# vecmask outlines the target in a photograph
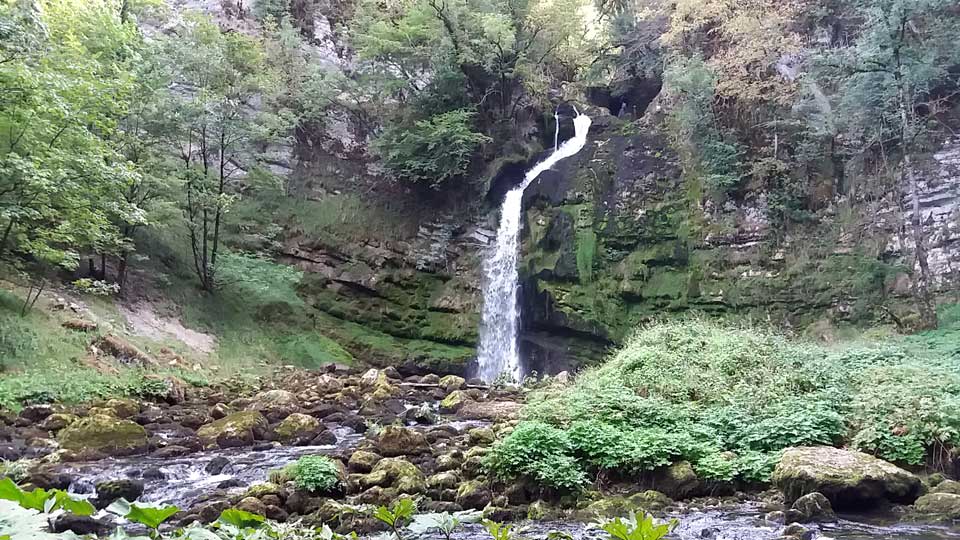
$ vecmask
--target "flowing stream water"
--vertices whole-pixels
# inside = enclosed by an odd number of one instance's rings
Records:
[[[523,194],[526,188],[541,174],[563,159],[575,155],[584,147],[591,123],[590,117],[577,112],[574,120],[575,136],[555,147],[554,152],[527,172],[522,183],[508,192],[501,207],[500,221],[495,244],[484,262],[484,297],[478,354],[478,377],[489,382],[504,374],[515,381],[520,381],[523,375],[517,341],[520,318],[518,303],[518,258]]]

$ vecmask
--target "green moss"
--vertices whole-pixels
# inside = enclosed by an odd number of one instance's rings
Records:
[[[591,229],[583,229],[577,231],[577,246],[576,257],[578,273],[581,283],[590,283],[593,279],[594,260],[597,254],[598,244],[598,238],[596,233]]]

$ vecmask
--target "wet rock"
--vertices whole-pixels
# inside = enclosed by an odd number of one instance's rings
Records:
[[[333,394],[339,392],[343,389],[343,384],[339,379],[327,374],[323,374],[317,378],[314,387],[320,394]]]
[[[64,533],[69,531],[79,535],[103,535],[109,532],[111,528],[111,524],[104,520],[98,519],[88,516],[80,516],[69,513],[63,513],[54,518],[51,529],[56,533]]]
[[[931,490],[932,493],[947,493],[956,495],[960,495],[960,482],[953,480],[944,480],[936,484]]]
[[[187,391],[188,385],[182,380],[174,376],[169,375],[165,376],[157,375],[146,375],[146,379],[154,381],[156,389],[152,392],[154,397],[164,401],[169,404],[174,405],[184,403],[187,398]]]
[[[328,429],[324,429],[313,438],[310,442],[311,445],[320,446],[334,445],[337,443],[338,439],[335,433]]]
[[[119,418],[129,419],[140,413],[140,405],[137,401],[130,399],[111,399],[106,402],[105,407],[114,411],[114,415]]]
[[[394,366],[389,366],[383,369],[383,373],[387,378],[396,380],[403,378],[399,372]]]
[[[438,384],[441,379],[438,375],[431,373],[423,376],[420,381],[423,384]]]
[[[798,540],[812,540],[815,532],[797,523],[793,523],[786,526],[783,531],[783,536]]]
[[[519,412],[522,407],[520,403],[513,401],[498,401],[482,402],[470,401],[463,404],[457,412],[458,417],[469,420],[486,420],[496,422],[509,421],[517,418]]]
[[[40,488],[48,490],[53,489],[67,490],[74,480],[69,474],[58,472],[51,470],[43,470],[39,471],[35,471],[28,475],[26,482],[36,488]]]
[[[243,497],[246,498],[254,498],[261,499],[270,495],[282,498],[283,494],[283,488],[278,484],[271,482],[266,482],[264,483],[256,484],[248,488]]]
[[[427,486],[432,489],[455,489],[458,485],[460,481],[458,476],[452,472],[448,471],[446,472],[442,472],[432,476],[427,479]]]
[[[438,385],[444,390],[449,393],[463,388],[466,382],[464,378],[454,375],[446,375],[439,380]]]
[[[104,508],[112,502],[118,499],[122,498],[130,501],[134,501],[142,495],[144,490],[144,482],[132,479],[116,479],[97,483],[95,487],[97,495],[97,504],[98,508]]]
[[[497,439],[493,429],[486,427],[479,427],[468,430],[468,439],[471,445],[490,445]]]
[[[168,459],[182,456],[190,453],[191,449],[184,446],[176,445],[170,445],[170,446],[159,448],[151,454],[154,457],[161,459]]]
[[[47,404],[38,404],[25,407],[20,411],[19,417],[29,423],[27,425],[36,423],[57,412],[53,405]]]
[[[305,515],[313,513],[321,507],[325,499],[321,497],[313,496],[307,493],[300,491],[294,491],[287,499],[285,503],[285,508],[291,513]]]
[[[91,451],[111,456],[117,456],[128,455],[144,451],[148,445],[148,439],[147,434],[143,427],[129,420],[122,420],[112,416],[102,415],[97,415],[83,418],[58,432],[57,441],[65,449],[77,452],[86,451]]]
[[[682,461],[658,470],[654,473],[653,486],[659,491],[673,498],[682,499],[694,494],[700,488],[700,482],[691,464],[687,461]]]
[[[372,452],[361,450],[357,450],[352,453],[347,464],[348,468],[351,472],[365,473],[369,473],[377,463],[382,459],[380,455]]]
[[[147,405],[142,407],[140,413],[134,416],[133,420],[141,425],[146,425],[158,423],[164,416],[163,410],[156,406],[152,405]]]
[[[465,391],[457,390],[448,394],[440,403],[440,410],[447,413],[452,413],[457,411],[466,403],[471,399]]]
[[[276,389],[258,393],[255,395],[252,401],[246,408],[249,411],[255,411],[259,412],[272,422],[279,421],[291,414],[299,411],[300,407],[299,399],[291,392],[284,390]]]
[[[252,445],[255,440],[263,438],[267,431],[268,427],[267,419],[258,411],[246,411],[232,414],[226,417],[203,426],[196,432],[204,447],[208,449],[217,447],[224,448]]]
[[[421,405],[421,406],[409,409],[404,414],[405,419],[409,422],[422,425],[432,425],[437,423],[438,419],[437,415],[429,404],[425,403]]]
[[[430,447],[428,442],[424,435],[408,428],[397,426],[386,426],[380,432],[378,437],[377,446],[382,456],[391,457],[422,454],[429,451]]]
[[[216,420],[224,418],[234,412],[227,404],[221,402],[214,405],[210,410],[210,416]]]
[[[55,413],[48,416],[39,424],[42,429],[52,432],[57,432],[71,425],[79,419],[77,415],[66,413]]]
[[[283,420],[275,429],[276,434],[282,443],[290,445],[301,445],[309,443],[317,434],[321,427],[320,421],[309,415],[298,413],[292,413]]]
[[[424,475],[417,466],[402,458],[384,458],[377,462],[368,477],[378,481],[367,483],[373,485],[387,486],[395,488],[401,493],[414,494],[422,492],[426,488]]]
[[[871,506],[882,500],[905,503],[912,503],[920,493],[921,481],[914,475],[894,465],[864,453],[827,447],[801,447],[787,449],[773,474],[773,482],[784,494],[789,503],[809,493],[820,492],[838,509],[857,509]]]
[[[278,522],[286,522],[289,516],[287,512],[280,507],[276,505],[271,505],[267,504],[265,508],[264,516],[269,519]]]
[[[918,498],[914,506],[915,511],[928,519],[941,520],[953,520],[960,519],[960,495],[949,493],[929,493]]]
[[[153,467],[144,470],[142,476],[143,480],[162,480],[166,479],[166,474],[158,467]]]
[[[210,460],[207,464],[204,469],[208,474],[213,475],[219,475],[230,463],[229,459],[223,456],[216,456]]]
[[[836,517],[829,500],[822,494],[818,492],[813,492],[798,498],[791,507],[792,511],[796,512],[798,522],[825,521],[835,521]]]
[[[231,506],[230,502],[225,500],[216,500],[212,501],[209,501],[200,506],[196,510],[201,522],[206,523],[212,522],[219,518],[220,514]]]
[[[783,525],[786,521],[786,514],[782,511],[773,511],[768,513],[764,516],[764,520],[768,523],[774,525]]]
[[[465,508],[482,509],[490,503],[492,499],[492,494],[486,483],[478,480],[471,480],[463,482],[457,490],[456,503]]]
[[[456,451],[451,453],[440,455],[436,461],[436,467],[438,471],[448,471],[460,468],[463,458],[462,453]]]
[[[234,478],[230,478],[220,482],[216,485],[217,489],[221,489],[223,490],[241,487],[245,485],[241,480]]]
[[[266,506],[258,499],[254,497],[244,497],[236,506],[237,509],[241,510],[262,516],[265,516],[267,511]]]

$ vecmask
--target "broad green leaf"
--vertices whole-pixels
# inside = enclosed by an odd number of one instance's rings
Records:
[[[234,526],[241,529],[254,528],[260,527],[265,521],[265,517],[256,514],[238,509],[232,508],[223,511],[218,519],[219,522]]]

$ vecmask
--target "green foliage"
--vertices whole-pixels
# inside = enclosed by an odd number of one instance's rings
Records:
[[[340,472],[336,463],[328,457],[320,455],[301,456],[296,462],[293,470],[294,480],[298,488],[309,492],[318,493],[332,491],[340,482]]]
[[[124,518],[129,521],[143,525],[150,529],[157,530],[159,526],[169,519],[179,511],[178,507],[172,505],[150,506],[138,503],[130,503],[122,498],[110,504],[108,511]]]
[[[632,514],[626,519],[617,518],[600,524],[601,529],[607,533],[611,540],[661,540],[677,526],[678,522],[674,520],[664,524],[656,524],[652,516],[646,515],[642,517],[636,514]]]
[[[382,506],[377,507],[372,513],[372,517],[388,525],[398,540],[403,540],[402,531],[403,527],[410,523],[417,509],[416,504],[411,498],[401,498],[395,502],[392,507]]]
[[[223,511],[219,517],[217,522],[235,527],[239,529],[246,529],[257,528],[264,524],[265,518],[262,516],[234,508]]]
[[[581,373],[573,386],[559,393],[549,389],[533,391],[523,412],[525,419],[495,450],[494,473],[509,477],[525,474],[537,480],[528,470],[540,461],[567,459],[581,475],[590,470],[636,473],[683,460],[691,461],[701,478],[719,481],[767,482],[782,449],[793,446],[849,444],[894,462],[920,464],[931,451],[956,445],[959,423],[960,374],[951,361],[917,353],[910,343],[864,346],[853,344],[834,349],[790,339],[770,329],[723,324],[701,319],[652,324],[639,330],[607,363]]]
[[[546,486],[569,491],[578,490],[586,481],[586,475],[573,455],[574,449],[567,434],[562,430],[542,422],[523,422],[504,439],[496,444],[486,459],[486,465],[492,473],[503,479],[512,479],[523,476],[534,480]]]
[[[467,110],[456,110],[436,115],[426,120],[416,121],[412,126],[403,124],[387,127],[375,142],[375,148],[387,167],[400,178],[437,189],[452,179],[460,177],[466,173],[473,155],[480,145],[490,142],[491,138],[472,130],[473,113]]]
[[[516,537],[513,530],[513,525],[497,522],[490,520],[483,520],[482,524],[490,536],[492,540],[514,540]]]
[[[0,480],[0,499],[11,501],[26,509],[47,513],[57,510],[63,510],[70,513],[82,516],[90,516],[96,511],[92,504],[85,500],[74,499],[66,492],[59,490],[46,490],[38,487],[29,492],[21,489],[9,477],[5,477]]]

